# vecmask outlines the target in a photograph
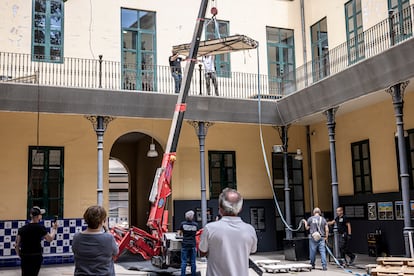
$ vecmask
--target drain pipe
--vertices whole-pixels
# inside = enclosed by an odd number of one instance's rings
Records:
[[[311,135],[310,131],[310,127],[308,124],[306,127],[307,152],[308,173],[309,179],[308,178],[309,188],[310,207],[310,211],[314,209],[314,198],[313,183],[312,164],[311,145],[310,137]]]
[[[308,84],[307,69],[307,56],[306,41],[305,22],[304,2],[304,0],[301,0],[300,2],[301,16],[301,23],[302,35],[303,53],[303,62],[304,70],[305,82],[305,86],[306,88]]]

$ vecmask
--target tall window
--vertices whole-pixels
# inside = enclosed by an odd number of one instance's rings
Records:
[[[365,56],[364,36],[363,31],[363,27],[361,5],[361,0],[351,0],[345,4],[345,9],[346,29],[347,39],[348,61],[350,65],[364,58]]]
[[[64,176],[64,147],[45,147],[29,146],[29,153],[28,190],[28,209],[32,206],[38,206],[47,210],[45,217],[51,218],[56,215],[63,217],[63,198]]]
[[[294,159],[294,154],[288,153],[287,159],[288,167],[287,169],[288,173],[288,181],[290,189],[290,200],[291,218],[292,225],[298,225],[304,216],[304,201],[303,178],[303,174],[302,161]],[[283,153],[272,153],[273,184],[274,191],[283,213],[285,214],[284,170],[283,161]],[[281,220],[279,212],[277,212],[276,228],[279,233],[278,239],[284,237],[285,230],[285,226]],[[278,242],[282,243],[282,239]]]
[[[63,62],[63,39],[64,5],[62,0],[33,0],[32,25],[32,58],[37,61],[58,62]]]
[[[295,67],[294,44],[294,31],[289,29],[285,29],[270,27],[266,27],[267,41],[267,50],[269,85],[269,93],[283,96],[295,91]]]
[[[355,194],[372,193],[372,180],[371,176],[370,155],[369,140],[363,140],[365,141],[356,142],[351,144],[353,174],[354,192]]]
[[[156,91],[156,36],[156,16],[155,12],[127,9],[121,8],[121,21],[122,59],[122,85],[123,89],[133,90]]]
[[[398,43],[412,36],[411,14],[410,5],[410,0],[388,0],[388,10],[393,12],[390,15],[390,33],[391,45]]]
[[[229,21],[213,20],[212,21],[208,21],[206,27],[205,25],[205,30],[206,40],[209,40],[219,38],[227,37],[229,34]],[[225,54],[220,54],[215,56],[215,64],[216,72],[217,76],[222,77],[230,77],[231,70],[230,61],[230,52]]]
[[[209,168],[210,190],[210,198],[218,198],[223,189],[227,187],[237,189],[236,178],[236,172],[235,151],[209,151],[208,155],[209,157]]]
[[[317,81],[329,75],[329,51],[328,40],[327,23],[327,19],[323,18],[322,20],[311,26],[311,40],[312,60],[312,64],[313,80]]]

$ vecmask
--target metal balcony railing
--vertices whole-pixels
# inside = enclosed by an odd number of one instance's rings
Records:
[[[400,12],[390,11],[388,18],[387,18],[353,38],[328,51],[324,51],[318,59],[309,62],[281,76],[272,76],[238,72],[221,72],[224,77],[218,77],[218,88],[220,97],[243,99],[256,99],[259,93],[263,99],[275,100],[293,93],[327,77],[341,71],[358,62],[376,55],[412,37],[413,15],[413,5]],[[112,61],[88,59],[72,58],[65,57],[62,63],[41,62],[34,60],[30,54],[0,52],[0,81],[27,83],[35,83],[41,85],[59,86],[85,88],[101,88],[111,90],[130,90],[174,94],[174,82],[168,66],[152,65],[139,65]],[[204,72],[196,65],[188,95],[206,95]],[[215,89],[211,87],[213,96]]]

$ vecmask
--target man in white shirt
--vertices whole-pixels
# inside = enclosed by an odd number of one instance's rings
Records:
[[[210,81],[213,83],[215,91],[215,95],[219,97],[218,90],[218,86],[215,68],[215,62],[214,56],[210,55],[207,55],[202,57],[202,61],[204,66],[205,74],[206,86],[207,90],[207,94],[210,95],[211,90],[210,85]]]
[[[242,209],[243,199],[239,193],[235,189],[225,188],[219,197],[219,211],[222,216],[220,220],[209,223],[204,227],[200,240],[199,249],[202,256],[208,256],[206,276],[226,275],[227,276],[249,276],[249,255],[256,252],[257,248],[257,237],[256,232],[252,225],[245,223],[238,215]]]

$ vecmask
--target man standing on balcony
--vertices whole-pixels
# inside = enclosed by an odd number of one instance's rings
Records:
[[[205,74],[206,86],[207,90],[207,94],[210,95],[211,90],[210,85],[210,80],[211,80],[214,86],[216,96],[219,96],[218,91],[218,85],[216,76],[215,65],[215,60],[213,55],[206,55],[202,57],[202,61],[204,66]]]
[[[182,56],[181,58],[178,52],[174,50],[172,50],[172,54],[169,58],[169,62],[172,76],[174,78],[175,88],[175,93],[179,93],[180,91],[181,84],[182,78],[182,74],[181,63],[183,60]]]

